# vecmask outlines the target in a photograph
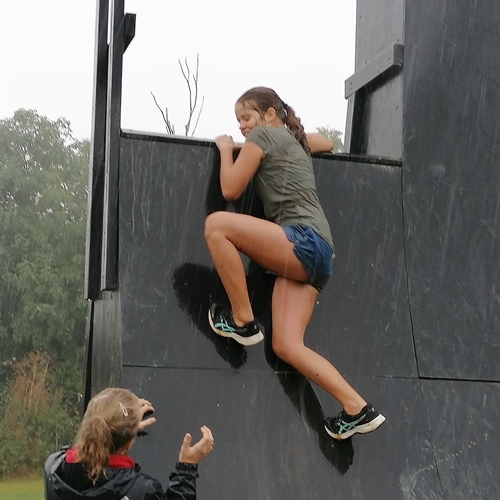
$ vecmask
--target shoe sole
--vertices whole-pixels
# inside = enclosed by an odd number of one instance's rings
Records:
[[[348,438],[357,433],[364,434],[374,431],[384,423],[386,419],[383,415],[379,414],[378,416],[371,421],[363,425],[357,426],[350,430],[344,433],[339,435],[334,433],[325,426],[326,432],[332,437],[338,440],[343,440]]]
[[[263,334],[260,331],[256,334],[249,337],[243,337],[235,333],[230,332],[226,332],[218,329],[214,326],[211,315],[209,310],[208,317],[209,323],[212,330],[220,336],[227,338],[231,338],[240,344],[246,346],[252,346],[257,344],[261,342],[264,338]]]

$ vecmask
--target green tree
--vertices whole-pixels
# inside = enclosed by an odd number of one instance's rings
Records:
[[[52,121],[32,110],[17,110],[12,118],[0,120],[0,339],[2,364],[0,368],[0,388],[5,393],[6,386],[13,374],[9,367],[12,361],[20,360],[33,351],[47,352],[54,361],[54,376],[63,392],[62,400],[69,408],[75,406],[77,393],[81,388],[81,375],[85,322],[85,302],[83,298],[83,282],[89,145],[88,141],[78,141],[72,135],[69,122],[64,119]]]
[[[316,129],[319,134],[323,135],[328,138],[333,142],[334,146],[332,151],[335,153],[343,151],[342,132],[333,128],[327,126],[323,126]]]

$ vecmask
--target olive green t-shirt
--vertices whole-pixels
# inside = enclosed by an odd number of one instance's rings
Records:
[[[264,154],[259,167],[254,176],[254,185],[257,193],[263,204],[265,214],[267,219],[281,226],[296,224],[312,227],[333,249],[333,244],[329,224],[318,199],[311,157],[305,151],[293,135],[284,127],[275,127],[257,126],[251,130],[247,137],[247,141],[253,142],[262,150]]]

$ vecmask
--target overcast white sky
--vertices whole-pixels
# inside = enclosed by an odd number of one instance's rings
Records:
[[[229,0],[197,0],[172,2],[165,0],[126,0],[126,11],[137,14],[136,36],[124,56],[122,128],[164,133],[163,121],[150,93],[154,93],[161,105],[168,106],[177,133],[182,134],[187,115],[188,94],[176,60],[187,57],[194,67],[197,52],[200,58],[200,89],[206,100],[196,133],[197,137],[212,138],[220,134],[230,134],[241,140],[234,115],[234,101],[247,89],[256,85],[271,86],[298,113],[307,131],[326,124],[344,132],[346,107],[343,82],[354,72],[355,1],[310,0],[304,3],[281,0],[255,0],[248,2]],[[64,117],[70,120],[76,138],[90,137],[92,102],[96,0],[0,0],[0,118],[10,117],[17,108],[32,108],[52,119]]]

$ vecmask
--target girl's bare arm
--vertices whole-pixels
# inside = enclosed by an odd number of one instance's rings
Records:
[[[326,137],[318,133],[307,133],[306,135],[309,147],[312,153],[325,152],[331,152],[334,146],[332,141]]]

